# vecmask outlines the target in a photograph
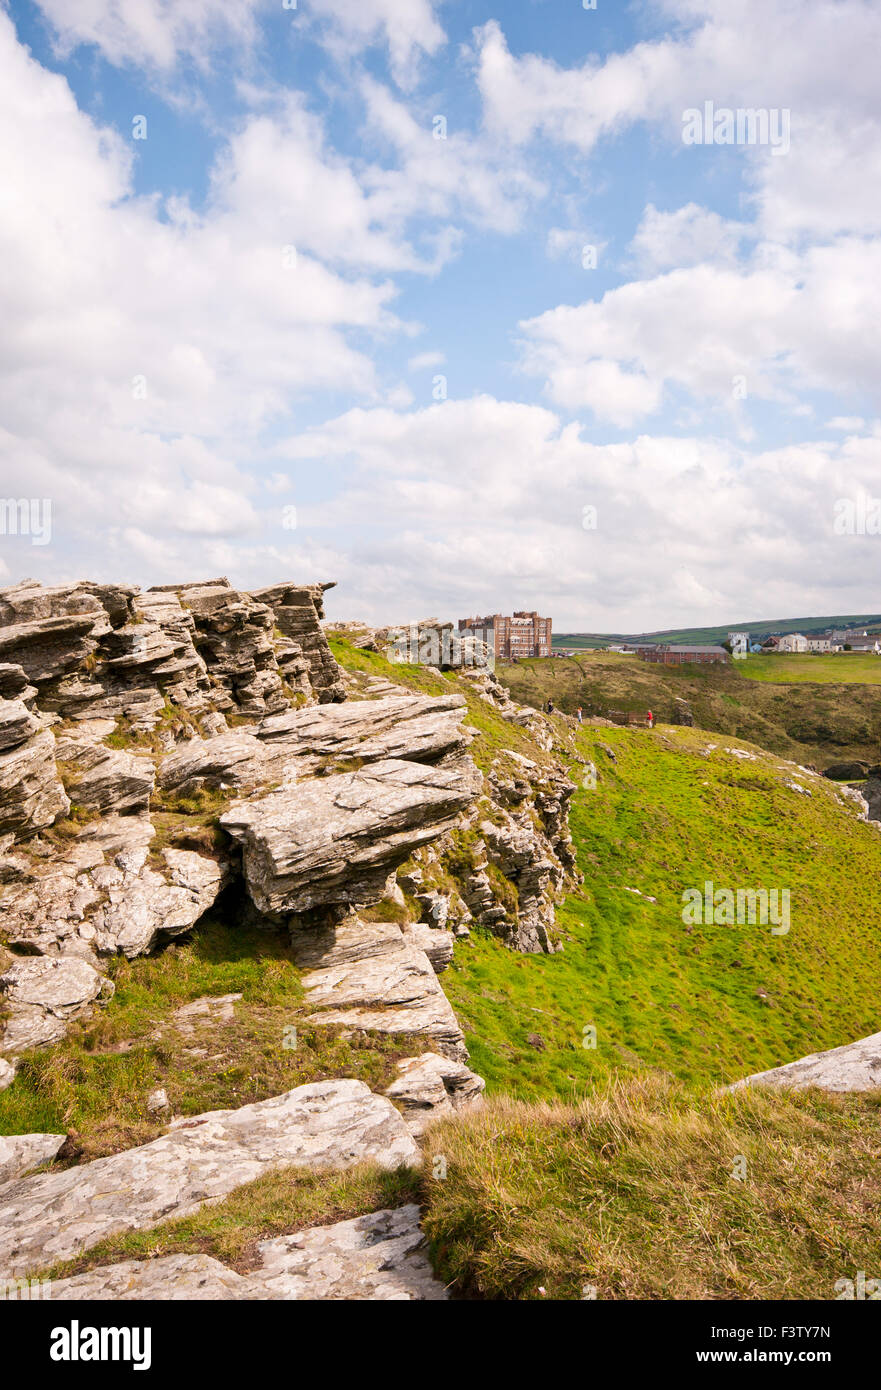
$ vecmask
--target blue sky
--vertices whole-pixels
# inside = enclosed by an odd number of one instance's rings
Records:
[[[52,499],[52,541],[0,534],[0,580],[98,578],[157,584],[224,573],[244,588],[285,578],[338,580],[330,612],[384,622],[537,606],[561,629],[611,630],[877,608],[878,536],[837,534],[836,502],[881,493],[878,329],[881,288],[881,122],[876,71],[881,8],[853,0],[663,0],[660,4],[462,3],[425,0],[240,0],[42,0],[0,8],[1,198],[0,493]],[[683,113],[710,100],[717,109],[786,113],[787,147],[683,143]]]

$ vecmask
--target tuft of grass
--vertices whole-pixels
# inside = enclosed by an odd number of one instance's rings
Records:
[[[765,1089],[696,1096],[662,1079],[642,1078],[619,1084],[577,1107],[493,1100],[481,1111],[428,1129],[423,1181],[424,1223],[438,1274],[461,1295],[486,1299],[833,1299],[836,1281],[876,1267],[881,1233],[881,1092],[859,1095],[777,1092]]]

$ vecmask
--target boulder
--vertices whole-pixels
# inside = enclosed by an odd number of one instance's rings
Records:
[[[868,771],[868,764],[857,761],[846,761],[829,765],[823,772],[823,776],[830,779],[843,781],[864,779]]]
[[[352,913],[336,925],[317,931],[294,930],[292,939],[298,964],[306,971],[302,981],[309,1006],[319,1011],[309,1015],[309,1023],[429,1038],[437,1050],[463,1061],[468,1058],[462,1031],[425,952],[410,942],[397,923],[367,923]]]
[[[354,1080],[316,1082],[258,1103],[175,1121],[166,1134],[144,1145],[64,1171],[24,1178],[0,1188],[0,1279],[13,1278],[79,1254],[119,1231],[142,1229],[168,1219],[183,1217],[282,1164],[317,1170],[345,1168],[370,1159],[387,1169],[418,1162],[419,1148],[389,1099],[372,1094],[364,1083]]]
[[[404,1059],[397,1064],[398,1076],[385,1093],[392,1100],[402,1104],[404,1118],[411,1132],[417,1137],[421,1136],[429,1122],[439,1118],[450,1118],[458,1112],[476,1108],[483,1103],[484,1080],[462,1063],[433,1052],[427,1052],[417,1056]]]
[[[482,779],[469,759],[451,768],[436,768],[389,758],[359,771],[314,779],[249,802],[237,802],[219,818],[222,826],[242,846],[244,870],[249,892],[261,913],[302,913],[320,905],[347,903],[362,904],[381,900],[389,873],[419,847],[452,828],[459,813],[479,794]]]
[[[66,1139],[66,1135],[39,1133],[23,1135],[0,1136],[0,1185],[10,1181],[52,1159],[57,1155]]]
[[[12,1053],[54,1042],[63,1036],[69,1021],[85,1011],[96,999],[112,991],[112,985],[91,965],[80,957],[32,957],[15,960],[0,978],[0,994],[9,1011],[0,1043],[5,1053]]]
[[[881,1032],[846,1045],[808,1056],[766,1071],[750,1075],[734,1084],[730,1089],[756,1085],[768,1085],[798,1089],[813,1087],[836,1092],[863,1091],[881,1088]]]

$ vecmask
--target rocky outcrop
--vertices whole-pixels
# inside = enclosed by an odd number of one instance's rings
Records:
[[[437,1053],[428,1052],[403,1060],[398,1063],[398,1076],[384,1094],[402,1106],[404,1119],[410,1130],[417,1138],[421,1138],[428,1124],[437,1119],[454,1117],[458,1112],[474,1109],[482,1104],[485,1081],[462,1063]]]
[[[380,900],[389,873],[416,849],[452,827],[459,813],[473,801],[479,790],[479,775],[469,761],[446,769],[395,759],[386,759],[358,771],[308,781],[258,799],[235,803],[220,819],[221,826],[242,846],[244,873],[249,892],[260,912],[271,914],[303,913],[328,904],[364,904]]]
[[[350,701],[343,705],[295,709],[263,720],[256,732],[274,762],[294,763],[297,775],[305,775],[331,760],[355,758],[362,764],[392,758],[435,764],[458,757],[466,750],[471,737],[462,724],[467,707],[463,696],[456,694],[438,697],[422,697],[409,694],[368,701]]]
[[[735,1083],[731,1090],[746,1086],[765,1085],[803,1089],[811,1087],[837,1092],[874,1090],[881,1087],[881,1033],[877,1033],[850,1044],[808,1056],[767,1071],[751,1075]]]
[[[8,1011],[2,1043],[5,1052],[12,1053],[54,1042],[63,1036],[70,1020],[85,1012],[94,1001],[112,991],[112,987],[95,968],[83,959],[71,956],[62,958],[37,957],[16,960],[0,977],[0,996]]]
[[[86,1251],[100,1240],[121,1231],[146,1228],[164,1219],[184,1216],[282,1164],[317,1170],[347,1167],[369,1159],[388,1169],[417,1161],[419,1148],[389,1099],[372,1094],[361,1081],[345,1080],[312,1083],[263,1102],[175,1121],[167,1134],[145,1145],[73,1169],[25,1178],[0,1187],[0,1279],[13,1278]]]
[[[51,1298],[66,1300],[326,1300],[444,1300],[447,1291],[435,1277],[426,1255],[417,1206],[411,1204],[395,1209],[383,1210],[336,1224],[309,1229],[260,1243],[257,1250],[258,1267],[242,1275],[206,1255],[178,1255],[101,1267],[52,1284]]]
[[[0,835],[10,832],[15,836],[28,836],[51,825],[58,817],[66,815],[70,808],[70,803],[58,774],[55,761],[55,740],[50,730],[40,730],[11,747],[9,743],[0,755]],[[22,724],[13,713],[8,716],[7,731],[12,723]]]
[[[460,1061],[468,1058],[461,1027],[438,981],[435,970],[426,953],[408,939],[397,922],[366,922],[352,912],[335,924],[312,930],[297,928],[291,934],[297,961],[305,973],[302,980],[309,1006],[315,1011],[307,1018],[310,1023],[354,1030],[426,1038],[434,1048]]]

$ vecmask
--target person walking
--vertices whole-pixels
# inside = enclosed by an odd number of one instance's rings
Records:
[[[546,712],[551,715],[554,711],[554,706],[552,700],[549,698],[546,705]]]
[[[583,723],[582,707],[578,707],[576,711],[576,717],[579,724]]]
[[[647,725],[649,729],[652,729],[654,720],[653,712],[649,709],[647,712]]]

